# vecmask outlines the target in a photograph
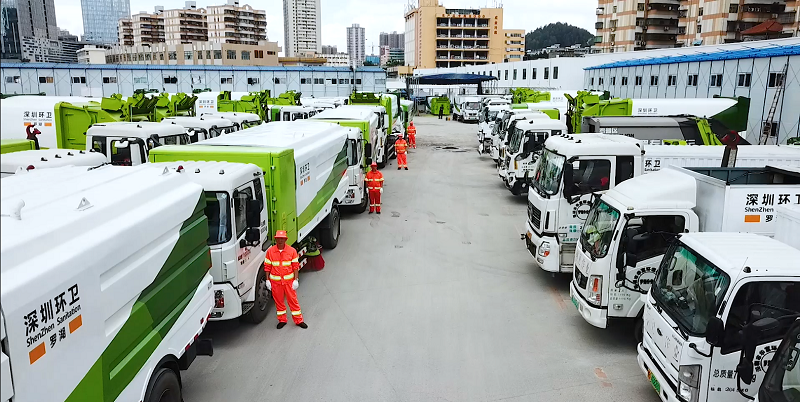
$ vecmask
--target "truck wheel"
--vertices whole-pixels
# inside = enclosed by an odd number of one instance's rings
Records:
[[[263,321],[266,317],[268,313],[268,306],[271,296],[269,291],[266,286],[266,274],[263,269],[259,269],[259,272],[256,278],[254,304],[248,313],[241,318],[245,321],[253,324],[257,324]]]
[[[364,200],[360,205],[356,207],[356,212],[360,214],[361,213],[365,212],[369,204],[369,193],[370,192],[365,189],[365,193]]]
[[[634,334],[637,344],[637,345],[643,341],[643,317],[638,317],[636,320],[634,328]]]
[[[152,378],[143,402],[182,402],[182,392],[180,383],[177,374],[171,369],[161,367]]]
[[[338,243],[340,232],[340,216],[338,206],[334,205],[328,217],[328,221],[329,227],[321,229],[321,242],[324,249],[335,249]]]

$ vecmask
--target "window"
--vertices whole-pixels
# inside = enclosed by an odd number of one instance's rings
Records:
[[[509,76],[509,72],[510,71],[506,70],[505,69],[504,80],[508,80]]]
[[[8,83],[20,83],[21,79],[21,77],[19,76],[6,76],[5,78],[5,82]]]
[[[702,7],[699,8],[699,12],[698,14],[699,16],[703,16],[704,14],[704,8]]]
[[[221,77],[220,80],[220,84],[233,84],[233,78],[231,77]]]
[[[222,58],[222,51],[220,50],[213,50],[214,59],[221,60]]]
[[[546,80],[549,79],[549,67],[545,67],[544,70],[544,76],[542,77]]]
[[[236,51],[234,50],[227,50],[226,54],[226,58],[229,60],[234,60],[237,58],[236,55]]]
[[[501,72],[499,69],[498,72],[497,76],[498,80],[501,78]]]
[[[690,74],[688,77],[687,86],[695,86],[695,88],[698,84],[698,75],[696,74]]]
[[[273,80],[274,84],[281,84],[281,82],[280,78],[275,77]]]
[[[730,308],[725,326],[725,334],[721,352],[726,354],[742,348],[740,334],[744,325],[753,319],[752,315],[754,311],[760,313],[759,316],[763,318],[774,318],[790,314],[797,314],[800,306],[800,283],[788,281],[758,281],[744,284],[736,293]],[[764,340],[760,343],[779,340],[786,331],[793,321],[785,319],[781,326],[782,328],[772,332],[776,336]]]
[[[784,74],[782,73],[770,73],[769,77],[768,86],[770,88],[778,87],[783,85],[784,79]]]
[[[537,68],[533,68],[532,71],[532,79],[534,79],[534,81],[537,77]]]
[[[598,80],[598,85],[602,86],[604,83],[604,79],[603,77],[599,77]]]
[[[229,197],[228,192],[216,192],[206,191],[205,194],[206,203],[205,214],[208,218],[209,232],[208,245],[222,244],[230,240],[231,234],[231,227]]]
[[[73,77],[72,78],[72,83],[77,84],[85,84],[86,82],[86,77],[84,76],[79,76],[81,77],[75,76]]]
[[[702,26],[701,24],[697,24],[696,29],[696,33],[702,33]]]
[[[235,229],[237,234],[237,238],[243,234],[247,228],[247,205],[249,200],[253,199],[252,190],[249,186],[239,189],[234,192],[234,203]]]
[[[558,66],[554,66],[553,69],[553,80],[558,79]]]
[[[159,52],[159,60],[163,61],[164,59],[164,55],[162,51],[160,54]]]
[[[653,86],[657,86],[658,84],[658,76],[651,76],[650,79],[650,85]]]
[[[360,79],[355,79],[355,83],[356,85],[360,85],[362,84],[362,80]]]
[[[738,74],[738,81],[737,86],[740,87],[750,87],[751,83],[751,73],[742,73]]]
[[[329,83],[333,85],[337,84],[337,79],[333,78],[335,79],[328,79]]]
[[[623,86],[627,86],[628,84],[628,77],[622,77],[621,80],[621,85]]]
[[[738,13],[739,8],[738,5],[739,4],[730,4],[729,11],[729,13]]]
[[[241,53],[241,60],[250,60],[250,51],[244,51],[244,49]]]
[[[669,76],[668,77],[668,86],[676,86],[677,82],[677,76],[675,75],[671,75]]]
[[[166,76],[164,77],[163,78],[163,83],[166,84],[177,84],[177,77],[173,76]]]
[[[721,87],[722,83],[722,74],[712,74],[710,78],[710,87]]]
[[[317,85],[324,84],[324,79],[318,78],[314,78],[313,81],[314,84]]]
[[[305,78],[301,78],[300,81],[301,84],[310,84],[310,79]]]
[[[202,60],[203,58],[203,51],[197,51],[197,55],[196,56],[198,60]]]
[[[133,81],[135,85],[136,84],[148,84],[147,77],[134,77]]]
[[[211,60],[212,58],[211,53],[212,55],[211,50],[207,50],[206,53],[206,59]]]
[[[591,77],[590,80],[590,86],[593,86],[595,81],[594,77]]]
[[[192,60],[193,55],[193,51],[184,51],[184,60]]]
[[[339,84],[349,84],[349,79],[339,79]]]
[[[596,160],[582,160],[573,162],[573,182],[565,185],[574,187],[573,195],[588,194],[597,191],[601,191],[608,190],[610,186],[610,181],[611,165],[610,160],[598,159]]]
[[[617,167],[615,179],[615,185],[618,185],[624,181],[634,177],[634,160],[633,156],[617,156]]]
[[[247,79],[248,85],[255,85],[259,83],[259,78],[255,77],[251,77]]]
[[[767,132],[771,138],[777,138],[779,130],[779,124],[778,122],[770,121],[763,121],[762,126],[762,133]]]
[[[103,77],[103,83],[106,84],[112,84],[117,83],[117,77]]]
[[[655,215],[653,216],[643,216],[630,219],[623,233],[622,240],[620,243],[622,249],[627,244],[630,235],[650,234],[644,237],[643,242],[638,242],[635,252],[637,257],[637,261],[641,262],[664,254],[674,238],[673,234],[678,234],[684,232],[685,222],[684,216],[668,215]],[[629,232],[631,229],[633,233]]]
[[[146,53],[145,56],[145,61],[150,61],[152,57],[152,54],[150,53]]]
[[[44,77],[39,77],[39,83],[52,83],[54,82],[54,78],[51,76],[42,76]]]
[[[644,11],[645,9],[645,4],[643,3],[638,3],[637,6],[637,11]]]
[[[260,59],[264,57],[264,53],[263,50],[255,50],[254,53],[254,58]]]
[[[171,60],[177,60],[177,52],[175,51],[169,51],[168,54],[168,59]]]
[[[616,85],[616,77],[611,77],[611,84],[612,86]]]
[[[522,79],[525,80],[526,78],[527,73],[527,69],[522,69]]]
[[[617,6],[613,6],[612,9],[612,13],[616,13],[617,11]]]
[[[643,80],[642,76],[636,76],[635,79],[635,86],[639,86],[642,85]]]

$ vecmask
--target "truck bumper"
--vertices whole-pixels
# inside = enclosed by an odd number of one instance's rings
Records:
[[[570,283],[570,296],[573,303],[582,317],[590,324],[599,328],[607,328],[607,309],[602,309],[588,303],[580,293],[573,280]]]
[[[346,193],[345,198],[341,201],[342,205],[353,206],[360,205],[363,201],[365,194],[365,192],[361,190],[358,186],[349,186]]]
[[[514,195],[520,195],[524,194],[528,192],[528,185],[527,181],[522,178],[519,178],[513,175],[508,175],[508,177],[503,178],[506,186]]]
[[[526,244],[529,251],[533,257],[537,266],[548,272],[572,272],[572,267],[561,267],[560,249],[555,237],[543,237],[538,235],[530,226],[530,222],[526,222]],[[550,252],[548,256],[540,256],[537,252],[546,241],[550,246]]]
[[[242,300],[238,294],[237,290],[229,283],[214,283],[212,289],[214,293],[214,307],[212,310],[210,320],[215,321],[227,320],[237,318],[242,315]]]
[[[660,399],[664,402],[676,402],[680,401],[677,396],[676,391],[672,386],[670,381],[666,377],[644,347],[642,343],[637,344],[637,361],[640,367],[648,381],[652,382],[651,378],[655,378],[660,386],[661,390],[658,394]]]

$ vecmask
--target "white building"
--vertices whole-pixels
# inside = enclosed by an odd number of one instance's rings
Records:
[[[323,54],[316,56],[321,57],[328,59],[324,66],[337,67],[346,67],[350,66],[350,58],[348,54],[341,52],[343,53]]]
[[[77,51],[77,58],[79,64],[106,64],[106,49],[97,47],[93,45],[88,45]]]
[[[363,65],[366,56],[365,53],[365,29],[358,24],[353,24],[352,26],[347,28],[347,50],[350,60],[350,65],[355,68]]]
[[[284,26],[285,41],[284,42],[286,57],[292,57],[322,53],[321,30],[321,0],[283,0]]]

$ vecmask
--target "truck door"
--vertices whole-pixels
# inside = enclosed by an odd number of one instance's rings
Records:
[[[714,347],[709,373],[703,374],[701,378],[708,379],[708,402],[723,402],[745,400],[738,392],[736,371],[743,345],[741,332],[744,325],[759,318],[774,318],[800,313],[800,279],[792,277],[790,278],[750,278],[737,284],[733,293],[733,302],[729,303],[722,317],[724,325],[724,334],[720,347]],[[793,323],[791,320],[782,320],[779,327],[758,342],[753,361],[753,381],[748,385],[742,383],[741,390],[752,397],[756,395],[779,344]]]
[[[235,280],[231,281],[232,285],[237,288],[240,296],[247,293],[253,286],[255,281],[255,269],[259,269],[263,262],[258,260],[261,242],[265,235],[262,231],[259,223],[259,237],[257,245],[251,243],[247,238],[248,231],[251,227],[248,224],[248,214],[257,214],[261,217],[261,211],[251,211],[250,209],[254,206],[252,200],[258,200],[253,180],[235,189],[233,193],[234,219],[233,231],[236,239],[235,246],[237,251],[238,271],[238,276]],[[261,195],[261,190],[257,192]]]

